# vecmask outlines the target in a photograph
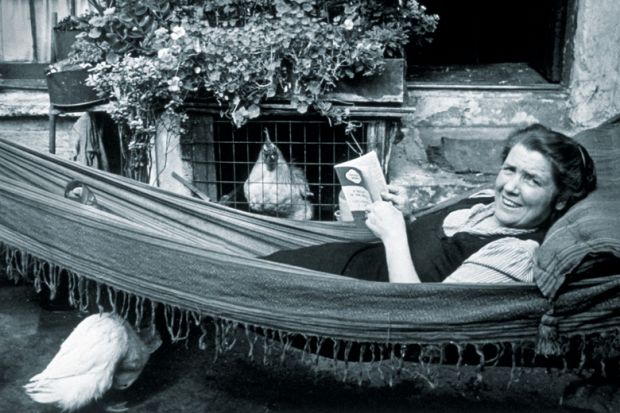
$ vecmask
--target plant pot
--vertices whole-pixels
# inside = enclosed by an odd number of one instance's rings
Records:
[[[48,90],[51,104],[60,108],[77,108],[83,106],[98,104],[106,101],[106,99],[99,97],[94,89],[85,83],[88,73],[86,69],[74,69],[48,73],[47,78]]]
[[[60,30],[54,29],[53,33],[52,52],[52,61],[58,61],[63,60],[67,58],[72,46],[75,41],[76,36],[81,32],[77,30]]]

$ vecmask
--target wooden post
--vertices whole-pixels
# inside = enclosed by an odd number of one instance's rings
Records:
[[[53,12],[51,18],[51,23],[52,27],[50,41],[51,50],[50,57],[50,62],[55,64],[57,56],[56,37],[56,32],[54,29],[56,26],[58,22],[58,16],[57,12]]]
[[[160,154],[166,151],[162,151],[160,147],[158,145],[159,140],[157,130],[153,137],[155,152],[153,158],[154,158],[155,170],[155,185],[156,187],[160,187],[160,174],[161,172],[159,158]]]
[[[387,164],[385,161],[386,148],[387,134],[387,126],[385,120],[372,120],[367,123],[366,128],[366,137],[367,151],[369,152],[373,150],[377,153],[377,155],[387,177]]]
[[[377,154],[385,175],[388,179],[389,167],[389,163],[391,155],[392,145],[396,142],[399,135],[400,121],[384,119],[382,120],[372,120],[367,123],[366,132],[367,151],[375,150]]]
[[[194,113],[191,116],[191,124],[188,130],[189,143],[192,147],[193,182],[196,187],[203,192],[212,200],[219,200],[216,178],[217,180],[214,147],[214,132],[213,117],[204,114]]]
[[[58,115],[58,111],[51,106],[50,105],[49,113],[48,117],[49,117],[48,123],[49,121],[48,132],[49,133],[48,140],[48,150],[50,154],[55,154],[56,150],[56,138],[55,140],[56,132],[56,123]]]
[[[30,25],[32,40],[33,60],[37,63],[39,59],[38,57],[37,34],[37,30],[35,0],[29,0]]]

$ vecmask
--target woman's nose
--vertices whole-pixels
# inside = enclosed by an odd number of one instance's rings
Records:
[[[504,186],[504,190],[511,193],[519,193],[520,177],[516,174],[515,174],[509,178],[505,183]]]

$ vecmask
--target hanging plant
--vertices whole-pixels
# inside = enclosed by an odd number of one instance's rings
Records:
[[[268,100],[281,99],[289,101],[299,113],[315,111],[326,116],[335,123],[349,123],[347,110],[332,104],[325,96],[336,87],[339,80],[377,74],[384,70],[384,57],[401,57],[403,45],[412,39],[416,42],[424,41],[436,28],[437,16],[429,15],[417,1],[387,1],[256,0],[252,1],[229,0],[193,1],[146,0],[139,2],[128,0],[108,0],[104,5],[96,2],[99,13],[86,21],[80,41],[85,44],[74,54],[73,59],[93,60],[93,54],[86,51],[93,46],[100,54],[88,82],[101,93],[112,97],[111,114],[116,121],[125,125],[129,133],[127,147],[146,152],[158,127],[164,118],[168,127],[182,128],[184,103],[196,97],[212,99],[219,104],[223,115],[239,126],[261,115],[261,104]]]

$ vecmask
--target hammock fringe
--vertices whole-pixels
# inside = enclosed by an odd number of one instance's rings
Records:
[[[553,309],[552,309],[542,316],[539,328],[538,340],[536,346],[536,353],[545,356],[559,356],[562,352],[561,344],[559,339],[558,326],[558,321],[553,313]]]
[[[479,359],[475,367],[475,383],[482,383],[485,366],[496,366],[509,352],[510,358],[510,373],[506,388],[519,381],[526,366],[535,366],[537,356],[542,355],[546,358],[566,353],[570,346],[569,339],[559,340],[557,334],[557,322],[552,313],[544,314],[541,324],[541,339],[536,343],[528,341],[517,341],[505,343],[464,343],[452,341],[438,344],[409,343],[397,344],[373,343],[359,343],[357,360],[350,359],[355,341],[301,334],[280,330],[275,330],[224,318],[215,314],[208,314],[174,305],[154,301],[147,297],[114,288],[52,263],[41,260],[22,249],[12,248],[0,242],[1,268],[9,280],[18,283],[23,280],[31,283],[39,293],[45,285],[49,290],[50,299],[54,299],[65,286],[67,290],[67,300],[71,306],[82,312],[88,312],[94,306],[101,312],[108,308],[133,324],[137,330],[144,328],[157,329],[156,314],[161,304],[167,333],[172,343],[188,342],[194,327],[199,330],[198,347],[206,351],[210,322],[214,329],[214,362],[220,354],[231,351],[239,340],[240,334],[245,337],[248,348],[247,357],[252,361],[255,357],[257,340],[262,339],[262,360],[264,365],[272,365],[275,358],[280,365],[284,364],[294,345],[293,335],[301,338],[300,361],[304,364],[307,356],[312,354],[311,366],[317,374],[324,366],[335,373],[340,373],[343,383],[351,380],[359,385],[379,380],[390,386],[403,379],[418,379],[434,389],[438,384],[438,367],[444,365],[455,366],[458,380],[462,379],[461,372],[466,364],[466,349],[471,347]],[[596,361],[600,369],[605,370],[605,356],[620,356],[620,329],[616,328],[592,337],[577,333],[579,358],[578,371],[584,370],[588,362]],[[568,369],[566,357],[559,357],[562,366],[558,374],[564,374]],[[456,349],[457,359],[450,361],[447,355],[449,348]],[[357,362],[358,377],[352,377],[351,362]],[[325,364],[322,355],[328,348],[332,358]],[[279,354],[273,352],[279,346]],[[408,362],[412,354],[414,362]]]

